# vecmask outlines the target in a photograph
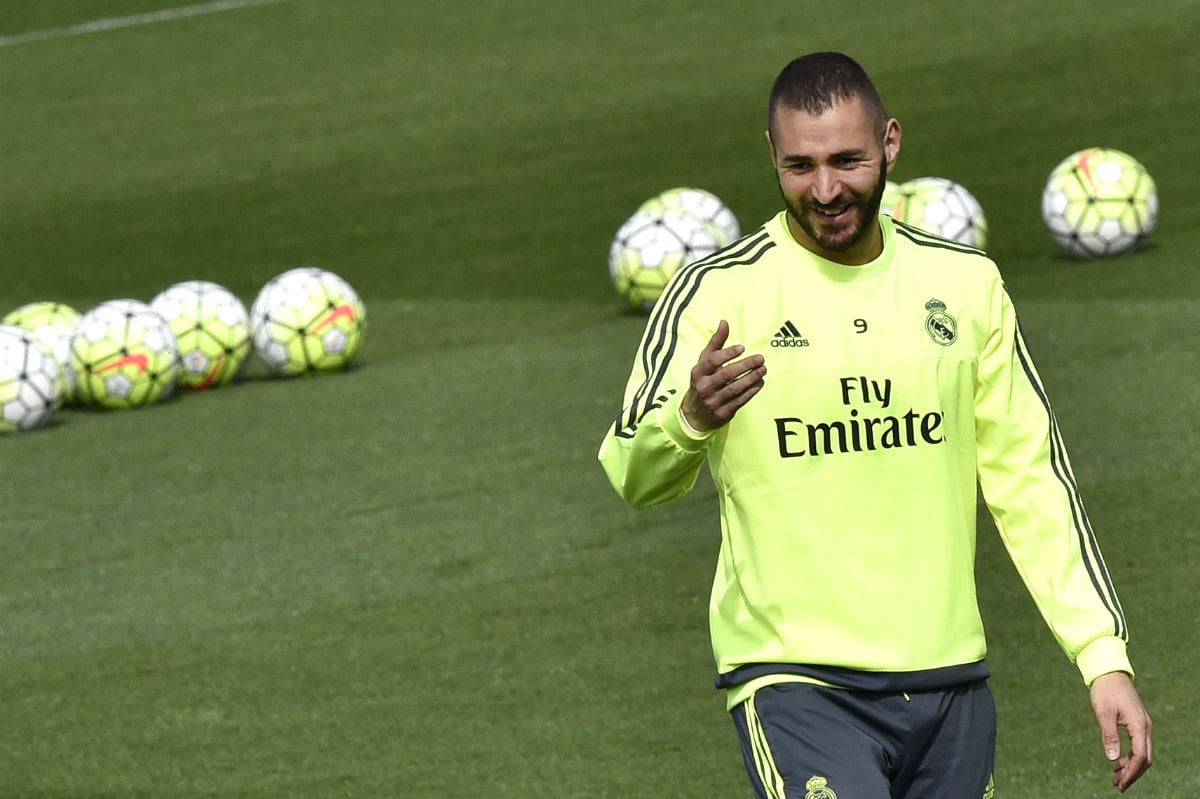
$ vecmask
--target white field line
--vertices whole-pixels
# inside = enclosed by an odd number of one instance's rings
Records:
[[[74,37],[92,33],[174,20],[201,15],[281,2],[286,0],[215,0],[210,2],[118,17],[103,18],[68,26],[30,31],[0,37],[0,47],[5,47],[57,38]]]

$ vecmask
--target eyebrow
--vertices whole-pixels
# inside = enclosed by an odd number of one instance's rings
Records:
[[[867,157],[867,150],[860,148],[851,148],[831,153],[830,159],[859,158],[863,158]],[[779,160],[783,163],[794,163],[814,160],[812,156],[803,154],[782,155]]]

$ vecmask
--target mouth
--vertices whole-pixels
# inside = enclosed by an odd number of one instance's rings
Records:
[[[854,203],[844,203],[825,207],[813,205],[810,208],[811,213],[825,224],[837,224],[848,220],[854,207]]]

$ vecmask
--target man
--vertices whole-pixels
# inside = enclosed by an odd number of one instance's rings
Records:
[[[855,61],[839,53],[815,53],[788,63],[771,90],[767,139],[785,210],[750,235],[679,272],[648,319],[624,401],[598,455],[616,491],[637,508],[665,502],[688,492],[706,460],[719,493],[722,545],[710,602],[712,647],[756,795],[813,799],[960,799],[992,796],[996,722],[973,576],[977,482],[1018,570],[1046,621],[1086,682],[1116,788],[1125,791],[1151,764],[1151,721],[1132,683],[1125,620],[1087,519],[1055,421],[996,266],[984,253],[894,222],[877,213],[886,179],[901,149],[901,124],[887,115],[870,79]],[[1122,755],[1118,728],[1126,729],[1130,749]]]

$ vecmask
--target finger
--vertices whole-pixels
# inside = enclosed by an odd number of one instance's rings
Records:
[[[1131,724],[1127,726],[1127,732],[1129,737],[1131,754],[1132,758],[1140,762],[1148,762],[1150,758],[1149,736],[1148,731],[1143,725],[1137,725]]]
[[[731,359],[725,362],[721,368],[713,376],[724,383],[728,383],[747,373],[762,367],[766,359],[760,354],[755,354],[736,361]]]
[[[764,358],[760,355],[755,355],[738,361],[729,363],[707,375],[701,375],[696,382],[696,389],[703,398],[714,399],[722,392],[727,396],[736,392],[726,390],[743,376],[752,374],[760,370],[759,379],[765,373]]]
[[[745,349],[743,345],[733,345],[726,348],[714,350],[706,349],[701,355],[695,367],[695,374],[697,378],[716,376],[718,372],[744,353]],[[718,381],[722,384],[728,381],[728,377],[723,377]]]
[[[1152,722],[1148,714],[1142,716],[1141,724],[1136,728],[1130,728],[1129,731],[1133,743],[1132,748],[1134,752],[1142,751],[1147,765],[1153,763],[1152,750]]]
[[[1136,771],[1134,769],[1133,758],[1126,757],[1122,757],[1120,762],[1117,763],[1112,776],[1112,785],[1116,786],[1118,791],[1123,791],[1132,783],[1135,778]]]
[[[729,324],[724,320],[720,320],[717,329],[710,338],[700,356],[699,363],[705,365],[705,371],[710,373],[727,364],[745,351],[745,347],[739,344],[735,344],[725,347],[729,334]]]
[[[1147,760],[1128,755],[1121,758],[1114,768],[1113,785],[1123,792],[1129,788],[1152,764]]]
[[[736,367],[736,373],[720,387],[712,393],[710,407],[717,411],[731,405],[733,409],[739,408],[763,387],[766,368],[762,364],[761,358],[746,359],[743,364],[751,361],[753,365],[748,365],[741,367]]]
[[[722,391],[719,397],[715,397],[711,409],[712,416],[722,424],[727,422],[762,389],[764,383],[760,378],[747,383],[748,378],[740,378],[737,384],[732,384]]]
[[[1118,765],[1119,769],[1113,783],[1123,792],[1138,779],[1150,767],[1151,763],[1145,755],[1135,753],[1121,758]]]
[[[722,318],[719,322],[716,330],[710,338],[703,351],[702,356],[719,351],[723,348],[729,333],[729,327],[727,321]]]
[[[759,354],[737,361],[733,360],[745,350],[740,344],[729,348],[710,353],[698,364],[693,376],[697,390],[704,396],[710,396],[721,389],[740,375],[763,365],[763,357]]]
[[[766,371],[763,356],[753,355],[735,362],[731,362],[702,379],[698,388],[703,396],[709,399],[727,398],[743,390],[747,384],[761,380]]]
[[[1141,775],[1145,770],[1144,766],[1138,767],[1131,763],[1127,763],[1123,769],[1116,776],[1113,781],[1114,786],[1121,792],[1125,792]]]

